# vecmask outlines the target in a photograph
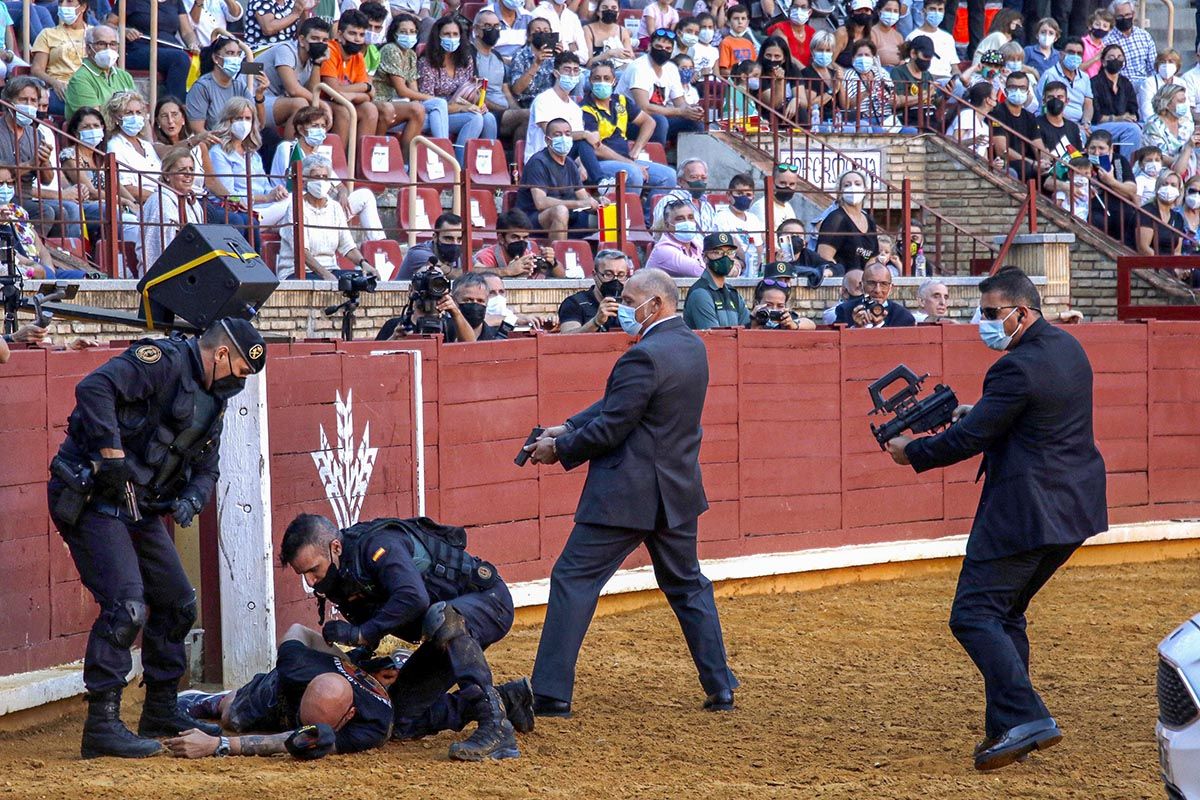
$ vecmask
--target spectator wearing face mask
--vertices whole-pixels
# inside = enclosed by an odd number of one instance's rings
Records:
[[[877,23],[872,26],[870,38],[876,49],[879,63],[885,70],[901,63],[900,47],[905,39],[897,27],[901,14],[901,5],[899,0],[879,0],[876,4]]]
[[[1147,121],[1154,117],[1153,98],[1162,87],[1172,85],[1184,87],[1189,105],[1189,116],[1193,116],[1198,96],[1194,87],[1185,80],[1182,74],[1182,59],[1178,51],[1170,48],[1159,53],[1156,59],[1155,73],[1144,80],[1138,89],[1140,119]]]
[[[622,68],[636,57],[630,33],[619,21],[619,0],[599,0],[592,21],[583,28],[586,50],[589,55],[586,64],[588,68],[602,62],[611,62],[616,69]]]
[[[399,119],[405,106],[413,106],[412,114],[418,106],[424,111],[424,126],[413,123],[405,125],[401,139],[403,152],[407,158],[407,145],[417,133],[425,132],[436,138],[450,138],[448,101],[419,90],[416,48],[418,39],[416,18],[409,14],[398,14],[392,21],[386,33],[387,42],[380,50],[380,63],[373,77],[375,97],[380,101],[390,103]]]
[[[527,45],[516,53],[509,62],[506,73],[506,82],[517,99],[518,107],[529,108],[536,96],[551,88],[555,84],[554,61],[557,54],[563,52],[562,42],[554,43],[549,21],[536,17],[530,21],[527,31]]]
[[[362,12],[367,19],[368,25],[365,35],[366,46],[363,52],[365,65],[369,76],[373,76],[380,63],[380,48],[386,42],[385,29],[390,17],[387,8],[382,4],[373,0],[368,0],[360,5],[358,10]]]
[[[721,77],[729,77],[735,66],[757,59],[758,51],[758,43],[749,29],[750,13],[748,6],[737,4],[728,9],[729,32],[720,38],[718,67]],[[856,0],[856,2],[865,2],[869,4],[870,0]]]
[[[1067,104],[1064,113],[1065,117],[1075,123],[1090,126],[1094,114],[1091,78],[1082,70],[1083,56],[1083,46],[1080,37],[1070,36],[1064,40],[1061,58],[1044,72],[1037,86],[1036,95],[1044,98],[1045,86],[1057,81],[1065,86],[1067,94]]]
[[[1154,198],[1142,207],[1142,213],[1137,216],[1136,229],[1137,252],[1144,256],[1166,255],[1180,255],[1182,251],[1182,238],[1178,232],[1183,230],[1186,224],[1179,210],[1178,206],[1182,191],[1182,181],[1179,175],[1172,171],[1163,171],[1157,179]]]
[[[766,29],[768,36],[778,36],[785,40],[792,59],[802,66],[808,66],[811,61],[810,45],[815,31],[809,24],[811,17],[811,0],[793,0],[787,11],[787,20],[778,22]]]
[[[434,223],[434,237],[432,241],[419,243],[408,249],[395,280],[410,280],[415,273],[427,268],[432,261],[452,279],[463,273],[462,244],[462,219],[459,215],[447,212],[438,216]]]
[[[651,229],[656,231],[662,229],[665,210],[669,202],[676,200],[690,204],[694,210],[698,228],[702,235],[717,230],[716,221],[716,209],[707,197],[708,179],[708,168],[706,162],[698,158],[691,158],[681,162],[676,171],[677,188],[661,196],[654,206],[651,224]]]
[[[161,161],[152,144],[141,135],[146,123],[147,107],[140,94],[131,91],[115,93],[103,108],[108,132],[107,152],[115,154],[120,167],[118,173],[121,215],[125,222],[135,222],[140,216],[142,204],[149,198],[153,184],[162,171]]]
[[[1001,56],[1004,60],[1003,68],[998,76],[1001,86],[1006,83],[1008,76],[1015,74],[1023,74],[1028,78],[1030,90],[1035,86],[1039,78],[1038,72],[1025,64],[1024,48],[1017,42],[1010,42],[1002,47],[1000,51]],[[1038,99],[1035,92],[1029,91],[1025,107],[1028,112],[1036,114],[1038,110]]]
[[[1043,74],[1059,62],[1062,54],[1053,47],[1061,36],[1062,32],[1058,22],[1052,17],[1046,17],[1037,22],[1036,29],[1036,41],[1024,47],[1024,62],[1039,74]]]
[[[1132,0],[1112,0],[1107,8],[1114,16],[1114,27],[1103,40],[1106,48],[1110,45],[1118,45],[1124,53],[1125,61],[1121,74],[1128,79],[1136,86],[1155,73],[1155,60],[1157,53],[1157,46],[1153,36],[1146,30],[1134,24],[1135,6]]]
[[[136,91],[136,86],[130,73],[116,65],[118,58],[118,46],[117,29],[105,25],[98,25],[85,30],[85,58],[82,66],[68,81],[65,100],[65,115],[70,118],[80,107],[102,108],[113,94],[123,91]]]
[[[488,8],[497,15],[500,33],[499,42],[495,47],[496,53],[507,62],[521,49],[525,42],[525,32],[533,18],[526,12],[524,0],[496,0]]]
[[[515,308],[508,306],[505,285],[502,277],[492,270],[473,270],[471,274],[478,275],[485,279],[488,294],[487,299],[485,319],[486,324],[496,329],[502,338],[507,336],[507,331],[502,331],[502,326],[506,324],[510,329],[521,325],[528,326],[531,330],[551,332],[558,327],[558,318],[554,315],[534,315],[519,313]]]
[[[1149,145],[1133,152],[1132,156],[1133,166],[1132,171],[1137,189],[1138,201],[1141,205],[1150,202],[1154,196],[1158,181],[1163,169],[1163,154],[1157,146]]]
[[[516,206],[536,222],[537,229],[546,231],[548,239],[555,240],[565,239],[569,230],[595,230],[593,214],[609,203],[607,198],[597,199],[587,192],[577,162],[568,155],[574,145],[571,123],[561,117],[548,122],[545,131],[548,146],[529,159],[526,165],[522,184],[517,193]]]
[[[594,286],[571,295],[563,300],[558,311],[560,332],[564,334],[613,331],[621,330],[617,315],[619,299],[624,283],[630,275],[629,259],[618,250],[601,250],[595,257],[593,274]]]
[[[699,91],[693,84],[696,72],[694,63],[691,57],[685,53],[680,53],[673,57],[672,61],[679,71],[681,84],[684,91],[684,101],[688,106],[699,105],[700,101]]]
[[[1118,44],[1105,45],[1101,55],[1102,70],[1092,80],[1092,89],[1094,101],[1094,129],[1107,130],[1113,135],[1115,145],[1125,152],[1131,152],[1141,145],[1141,128],[1137,121],[1139,112],[1136,89],[1129,79],[1122,72],[1126,66],[1125,54]]]
[[[203,73],[189,91],[186,102],[189,123],[193,134],[201,134],[215,128],[228,101],[236,97],[241,97],[254,104],[260,125],[267,121],[265,100],[268,83],[266,75],[244,75],[240,73],[244,60],[253,60],[253,54],[235,38],[220,36],[200,55]]]
[[[1180,208],[1180,212],[1184,225],[1182,229],[1187,235],[1182,247],[1183,255],[1196,255],[1200,250],[1200,175],[1194,175],[1187,180],[1184,190],[1184,203]],[[1194,287],[1200,284],[1198,280],[1197,270],[1190,270],[1186,276],[1181,274],[1177,275],[1181,280],[1190,278],[1189,284]]]
[[[1195,171],[1195,146],[1200,143],[1192,116],[1192,109],[1185,86],[1181,84],[1166,84],[1158,91],[1153,100],[1154,113],[1143,130],[1142,141],[1145,145],[1158,147],[1162,154],[1165,167],[1184,175]]]
[[[291,125],[294,114],[303,108],[318,104],[333,114],[333,130],[346,142],[349,131],[349,114],[342,106],[319,100],[320,67],[329,57],[329,43],[332,27],[327,21],[318,17],[310,17],[302,22],[298,29],[298,39],[277,44],[260,54],[256,60],[262,63],[268,85],[265,95],[265,117],[272,125],[285,126],[285,136],[289,138],[295,135]]]
[[[828,31],[820,31],[815,33],[811,41],[811,64],[800,71],[800,88],[807,96],[802,104],[807,108],[812,123],[819,126],[831,123],[837,110],[845,105],[844,88],[844,70],[833,61],[835,41],[834,35]]]
[[[834,262],[846,270],[862,269],[868,260],[879,251],[877,228],[874,219],[864,208],[867,182],[864,174],[856,170],[849,170],[839,178],[837,207],[822,221],[818,238],[817,254],[822,260]]]
[[[265,173],[259,150],[262,140],[253,105],[244,98],[236,97],[228,102],[214,131],[218,141],[208,149],[213,171],[206,181],[206,186],[210,192],[237,206],[248,207],[252,204],[252,210],[260,225],[271,227],[278,226],[291,208],[292,198],[287,188],[271,184]],[[256,229],[252,234],[257,238],[258,234]]]
[[[321,155],[314,154],[306,156],[302,163],[304,191],[303,202],[304,247],[303,254],[306,276],[335,281],[333,270],[338,268],[338,256],[345,258],[369,275],[377,275],[376,271],[357,247],[350,233],[348,220],[342,205],[332,198],[331,180],[333,176],[331,160]],[[281,246],[277,262],[277,274],[282,280],[295,275],[296,254],[294,236],[295,227],[292,207],[290,203],[280,227]]]
[[[86,37],[88,5],[77,0],[60,0],[58,8],[58,25],[41,30],[31,48],[31,74],[45,82],[51,89],[49,112],[56,115],[64,113],[67,87],[72,76],[83,67],[83,60],[86,49]]]
[[[758,99],[762,105],[788,119],[808,119],[807,108],[800,106],[801,102],[807,101],[807,93],[800,92],[800,68],[792,59],[783,38],[772,36],[764,40],[759,53],[759,63],[761,71],[760,89]]]
[[[880,66],[877,58],[875,45],[870,40],[860,40],[852,44],[853,59],[850,71],[846,74],[845,89],[847,106],[852,110],[848,112],[850,124],[856,125],[859,130],[879,129],[890,125],[893,120],[893,110],[895,102],[895,89],[891,78]]]
[[[815,329],[815,325],[811,320],[800,317],[790,309],[790,288],[781,285],[773,279],[765,279],[755,287],[753,308],[750,312],[750,321],[747,326],[751,329],[774,330],[786,330],[790,331]]]
[[[745,275],[750,276],[757,275],[761,261],[765,230],[763,220],[751,210],[754,203],[754,183],[750,175],[738,173],[731,178],[728,188],[730,199],[729,205],[718,212],[714,223],[717,231],[731,234],[738,246],[739,257],[745,266]]]
[[[321,81],[341,94],[354,105],[359,135],[371,135],[378,132],[381,110],[374,101],[372,80],[367,71],[363,52],[366,46],[365,37],[369,23],[365,15],[355,9],[343,14],[339,20],[338,38],[328,43],[329,55],[320,65]]]
[[[900,48],[905,61],[892,69],[890,74],[895,86],[897,111],[905,126],[923,126],[927,121],[931,121],[934,107],[941,104],[942,95],[933,90],[930,69],[934,55],[932,40],[925,37],[919,37],[906,41]]]
[[[690,48],[689,53],[694,60],[696,71],[699,76],[707,78],[718,74],[718,65],[720,54],[715,37],[717,25],[714,16],[708,13],[699,13],[695,18],[699,28],[697,36],[697,43]]]
[[[873,27],[877,20],[872,0],[850,0],[850,13],[844,24],[835,31],[835,39],[834,50],[836,63],[844,69],[849,70],[852,66],[855,55],[853,44],[863,40],[870,41]]]
[[[1010,174],[1020,181],[1033,180],[1046,171],[1041,163],[1045,154],[1036,117],[1025,108],[1028,101],[1030,84],[1027,74],[1023,72],[1015,72],[1007,77],[1004,106],[998,106],[992,113],[992,136],[994,149],[1000,153]]]
[[[513,152],[516,142],[525,138],[530,115],[528,110],[518,107],[516,98],[505,81],[506,65],[496,49],[501,32],[497,15],[491,10],[483,9],[476,16],[473,28],[475,40],[473,55],[476,73],[486,84],[485,105],[488,112],[494,118],[500,139],[506,143],[506,149]]]
[[[564,267],[558,263],[552,248],[544,246],[539,250],[529,238],[532,227],[530,220],[522,211],[515,209],[500,214],[496,220],[497,243],[480,251],[475,257],[472,270],[491,270],[501,277],[518,278],[551,278],[564,277]]]
[[[924,23],[908,34],[906,38],[910,42],[920,35],[930,39],[934,47],[934,58],[929,70],[937,82],[944,82],[959,73],[958,65],[959,60],[953,35],[941,28],[945,15],[945,0],[924,0]]]
[[[703,131],[704,109],[696,104],[687,104],[678,68],[670,61],[675,48],[676,34],[672,31],[660,28],[652,34],[648,53],[632,62],[624,71],[618,85],[618,92],[632,97],[639,107],[654,117],[656,123],[654,140],[664,145],[680,133]]]
[[[530,110],[530,119],[526,134],[525,157],[527,163],[538,153],[547,147],[547,125],[555,119],[565,119],[570,123],[573,146],[568,155],[579,156],[576,144],[583,142],[593,149],[591,155],[594,161],[594,149],[599,143],[599,137],[594,132],[589,136],[584,129],[584,117],[581,107],[573,100],[573,95],[581,79],[580,59],[572,52],[565,51],[554,56],[554,84],[535,98]],[[600,175],[591,173],[597,168],[593,163],[593,170],[589,170],[587,181],[593,184],[599,180]],[[588,166],[586,160],[580,159],[581,164],[586,170]]]
[[[792,203],[799,186],[798,168],[792,163],[781,163],[776,165],[773,172],[774,194],[771,199],[772,205],[772,221],[776,226],[785,221],[798,218]],[[757,198],[750,208],[750,212],[757,220],[767,221],[766,196]]]
[[[1043,97],[1043,114],[1037,118],[1041,141],[1048,153],[1056,160],[1062,158],[1071,152],[1083,152],[1083,140],[1079,126],[1065,117],[1067,90],[1065,84],[1054,82],[1046,85]]]
[[[663,216],[663,230],[647,261],[645,268],[657,268],[675,277],[698,277],[704,272],[705,264],[702,251],[697,241],[702,235],[696,220],[696,212],[687,200],[671,199],[666,201]]]
[[[1134,227],[1133,210],[1130,204],[1140,205],[1138,187],[1132,168],[1126,158],[1113,152],[1111,135],[1106,131],[1093,131],[1087,142],[1087,157],[1093,165],[1093,195],[1091,221],[1095,225],[1132,248],[1134,244]]]
[[[451,17],[442,17],[434,24],[423,56],[418,59],[418,89],[424,94],[445,99],[448,105],[450,134],[454,136],[456,155],[460,164],[465,164],[465,144],[472,139],[495,139],[497,132],[495,117],[484,112],[480,86],[477,81],[470,45],[465,36],[463,27]]]
[[[683,316],[684,321],[693,331],[722,327],[744,327],[750,323],[750,314],[737,290],[725,283],[731,274],[736,275],[736,245],[731,235],[724,233],[710,233],[703,238],[703,249],[704,269],[699,278],[688,290]]]

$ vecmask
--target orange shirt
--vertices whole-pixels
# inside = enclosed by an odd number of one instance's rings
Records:
[[[720,54],[718,65],[722,70],[730,70],[735,64],[757,58],[756,46],[749,38],[737,37],[731,33],[722,38],[719,50]]]
[[[341,80],[349,84],[364,83],[371,83],[367,72],[364,57],[362,53],[347,57],[343,54],[340,44],[337,40],[329,40],[329,56],[321,66],[320,72],[321,76]]]

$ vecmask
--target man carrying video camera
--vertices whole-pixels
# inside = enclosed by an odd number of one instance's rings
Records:
[[[836,307],[834,322],[856,328],[906,327],[917,325],[911,312],[900,303],[891,303],[889,299],[893,286],[891,273],[886,266],[876,263],[867,266],[863,273],[863,283],[864,295],[848,299]]]
[[[629,259],[619,250],[606,249],[598,252],[594,260],[593,287],[573,294],[564,299],[560,305],[558,314],[561,333],[607,332],[620,329],[617,313],[619,298],[630,272]]]
[[[445,272],[433,263],[412,276],[409,303],[401,315],[385,322],[375,339],[380,340],[400,339],[408,335],[442,334],[446,343],[476,341],[482,332],[477,330],[483,323],[486,313],[487,291],[485,282],[480,281],[480,286],[468,282],[457,301]],[[498,338],[492,334],[485,338]]]

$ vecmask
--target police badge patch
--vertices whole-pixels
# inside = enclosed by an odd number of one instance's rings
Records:
[[[162,358],[162,352],[156,345],[144,345],[137,348],[134,352],[135,357],[140,361],[146,364],[155,364]]]

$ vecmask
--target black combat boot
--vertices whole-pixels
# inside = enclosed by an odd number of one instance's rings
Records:
[[[453,760],[470,761],[482,761],[488,759],[503,759],[519,757],[519,750],[515,737],[513,725],[505,716],[504,706],[496,687],[488,686],[486,688],[472,687],[463,690],[464,694],[469,693],[475,695],[470,716],[478,722],[476,730],[465,740],[453,743],[449,749],[449,758]]]
[[[507,682],[496,687],[503,702],[507,718],[512,724],[515,731],[522,734],[532,732],[535,726],[535,719],[533,707],[533,693],[529,679],[525,677],[520,679]]]
[[[132,733],[120,719],[121,688],[115,688],[101,692],[91,692],[87,694],[88,712],[84,725],[80,756],[85,759],[106,756],[127,758],[141,758],[154,755],[162,749],[155,739],[143,738]]]
[[[146,683],[146,696],[138,728],[139,735],[146,737],[174,737],[186,730],[194,728],[213,736],[221,735],[220,726],[211,723],[198,721],[179,709],[177,699],[177,684],[173,682]]]

